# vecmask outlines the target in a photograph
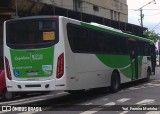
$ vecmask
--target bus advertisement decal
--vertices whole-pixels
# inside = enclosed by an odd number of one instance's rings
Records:
[[[46,48],[40,49],[39,49],[29,52],[25,50],[17,50],[11,49],[10,53],[11,55],[12,67],[13,73],[16,78],[24,78],[33,77],[31,78],[38,77],[45,77],[52,76],[53,70],[54,51],[54,46]]]

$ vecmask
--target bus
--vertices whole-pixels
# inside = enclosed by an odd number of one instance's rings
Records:
[[[155,47],[153,42],[145,38],[126,33],[120,30],[109,27],[95,23],[88,23],[72,19],[62,16],[32,16],[28,17],[24,17],[16,19],[12,19],[4,22],[4,62],[6,78],[6,82],[8,91],[16,92],[37,91],[49,91],[62,90],[67,91],[70,93],[75,93],[75,92],[94,88],[109,87],[113,93],[119,90],[121,83],[131,82],[136,80],[143,79],[149,80],[150,76],[154,71],[155,67],[152,56],[155,51]]]

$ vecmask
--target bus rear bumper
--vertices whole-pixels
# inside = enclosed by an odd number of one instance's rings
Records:
[[[17,81],[13,80],[7,84],[7,90],[13,92],[30,92],[35,91],[33,92],[38,91],[51,91],[55,90],[55,80],[51,80],[39,81]]]

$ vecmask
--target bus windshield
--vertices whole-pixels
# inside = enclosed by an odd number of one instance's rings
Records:
[[[23,20],[11,21],[7,22],[6,31],[6,42],[8,46],[14,49],[18,49],[35,48],[46,47],[51,46],[55,44],[57,40],[57,21],[52,19],[53,20],[49,19],[31,19],[27,20]]]

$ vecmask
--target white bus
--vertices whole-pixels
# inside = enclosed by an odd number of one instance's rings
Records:
[[[4,23],[4,58],[6,78],[7,87],[8,91],[16,92],[37,91],[48,91],[63,90],[67,91],[71,93],[77,91],[84,90],[92,88],[111,87],[112,92],[117,92],[119,88],[121,83],[129,82],[145,78],[145,79],[149,79],[150,76],[155,67],[152,61],[152,52],[155,52],[154,43],[148,39],[125,33],[119,30],[113,28],[98,24],[91,23],[87,23],[65,17],[61,16],[34,16],[30,17],[26,17],[17,19],[9,20]]]

